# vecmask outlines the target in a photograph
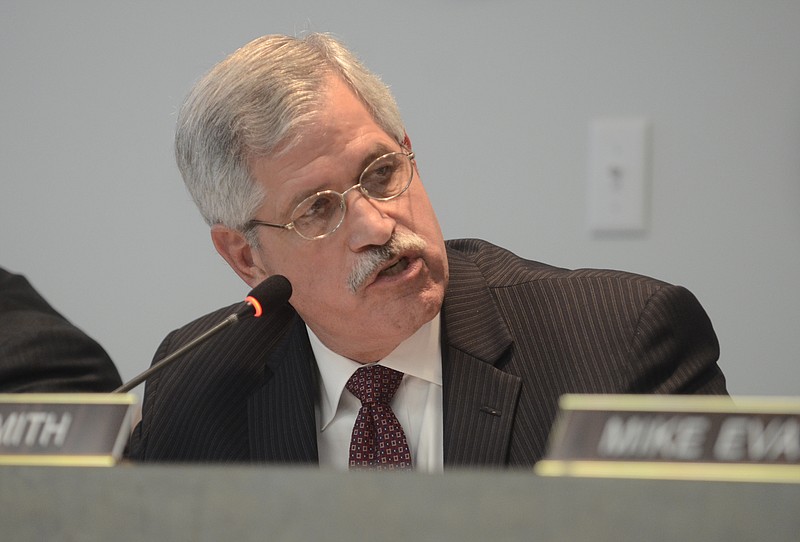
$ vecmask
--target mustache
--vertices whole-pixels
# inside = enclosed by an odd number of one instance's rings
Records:
[[[360,254],[347,280],[348,289],[354,294],[362,287],[369,278],[385,264],[405,251],[421,251],[425,249],[426,243],[422,237],[412,232],[401,232],[395,231],[388,242],[384,245],[371,248]]]

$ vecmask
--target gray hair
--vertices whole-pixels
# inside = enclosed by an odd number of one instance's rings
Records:
[[[404,140],[405,132],[397,105],[387,86],[340,43],[328,35],[313,33],[303,38],[275,35],[261,37],[249,43],[218,64],[195,85],[179,111],[175,142],[176,159],[185,184],[208,225],[220,224],[243,232],[265,195],[250,175],[249,162],[254,157],[287,151],[302,136],[301,129],[314,121],[326,80],[332,75],[339,77],[350,86],[381,128],[400,143]],[[248,235],[248,242],[256,247],[255,235]]]

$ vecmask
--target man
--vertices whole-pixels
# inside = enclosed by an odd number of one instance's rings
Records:
[[[120,375],[113,363],[101,346],[55,311],[24,277],[0,268],[0,393],[35,392],[109,392],[121,385]]]
[[[436,472],[451,466],[529,466],[542,457],[559,398],[562,393],[725,393],[725,381],[717,365],[718,345],[708,317],[690,292],[649,278],[616,272],[591,270],[568,271],[528,261],[481,240],[445,241],[415,165],[417,160],[390,91],[337,41],[317,34],[301,39],[272,35],[253,41],[219,64],[197,84],[179,113],[175,152],[186,184],[209,225],[215,248],[251,288],[274,273],[286,276],[294,287],[289,306],[275,310],[268,319],[248,320],[147,382],[142,421],[132,436],[131,457],[142,460],[299,462],[341,468],[378,465]],[[170,334],[156,354],[157,359],[223,318],[231,310],[225,308]],[[364,398],[355,381],[377,362],[381,385],[399,386],[392,399]],[[391,453],[370,448],[381,439],[382,423],[391,430]]]

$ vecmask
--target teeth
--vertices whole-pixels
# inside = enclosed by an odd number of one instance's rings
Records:
[[[397,263],[384,270],[380,274],[383,276],[393,276],[398,274],[405,270],[408,266],[408,262],[407,258],[401,258]]]

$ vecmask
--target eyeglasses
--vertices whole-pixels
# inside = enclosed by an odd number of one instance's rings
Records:
[[[409,187],[413,177],[413,160],[416,155],[412,152],[392,152],[381,156],[370,163],[360,175],[358,183],[341,193],[331,190],[324,190],[307,197],[295,207],[290,217],[291,222],[284,224],[277,224],[256,220],[250,220],[245,227],[249,230],[257,226],[265,226],[293,230],[304,239],[311,240],[321,239],[335,232],[343,222],[346,211],[346,195],[357,187],[366,198],[381,201],[391,200],[403,194]]]

